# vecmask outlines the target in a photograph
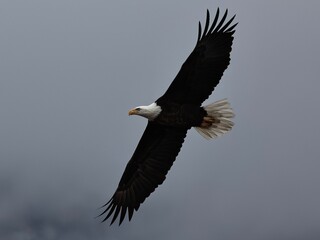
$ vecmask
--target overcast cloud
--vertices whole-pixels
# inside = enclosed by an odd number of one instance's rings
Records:
[[[237,1],[182,0],[178,1],[89,1],[79,0],[31,1],[0,1],[0,232],[0,239],[12,240],[153,239],[277,240],[320,239],[320,148],[319,111],[320,1],[255,1],[251,0]],[[237,14],[238,21],[230,64],[221,82],[208,102],[228,97],[236,113],[235,126],[230,133],[214,141],[207,141],[194,131],[190,131],[182,149],[166,180],[143,204],[130,223],[126,220],[120,228],[93,218],[101,212],[97,209],[111,197],[146,125],[146,119],[126,116],[129,108],[149,104],[162,95],[195,45],[199,20],[204,21],[207,7],[214,14],[218,5],[222,11],[228,7],[230,15]]]

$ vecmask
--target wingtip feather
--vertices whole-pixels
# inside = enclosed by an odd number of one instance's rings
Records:
[[[198,29],[198,37],[197,42],[199,42],[201,38],[201,31],[202,31],[201,27],[201,23],[199,20]]]
[[[228,9],[226,9],[220,21],[219,20],[220,10],[218,7],[213,21],[210,27],[210,13],[208,9],[207,8],[206,16],[206,20],[205,25],[203,31],[202,30],[201,22],[199,20],[198,34],[197,43],[204,39],[207,35],[216,33],[221,32],[230,32],[235,28],[236,24],[235,24],[230,27],[229,26],[233,21],[236,16],[235,14],[225,25],[224,23],[227,17],[228,13]]]
[[[206,35],[209,27],[210,19],[210,13],[208,9],[207,8],[206,19],[205,28],[204,28],[201,39],[200,40]]]

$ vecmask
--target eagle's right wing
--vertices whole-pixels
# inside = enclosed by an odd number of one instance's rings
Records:
[[[120,218],[119,225],[121,224],[127,212],[129,220],[131,220],[134,210],[137,211],[141,203],[165,180],[167,172],[168,172],[177,156],[184,141],[188,128],[177,128],[164,126],[150,122],[149,122],[137,147],[132,157],[128,163],[123,174],[116,191],[110,200],[103,206],[107,208],[99,216],[106,214],[106,217],[102,220],[105,221],[113,214],[110,226],[114,222],[119,214],[120,212]]]

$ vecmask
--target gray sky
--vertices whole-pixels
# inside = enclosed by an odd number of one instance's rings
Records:
[[[133,239],[197,239],[236,240],[299,239],[314,240],[320,238],[320,147],[319,112],[320,66],[319,1],[235,1],[184,1],[82,1],[0,1],[0,239],[14,240]],[[221,82],[208,102],[228,97],[236,113],[235,126],[230,133],[214,141],[207,141],[193,130],[189,132],[185,143],[165,182],[143,204],[130,223],[126,220],[121,227],[102,224],[94,217],[100,212],[96,209],[111,197],[146,125],[146,119],[126,116],[131,107],[149,104],[162,95],[195,45],[198,21],[204,21],[207,7],[213,14],[218,6],[223,10],[228,7],[231,16],[236,13],[237,26],[230,65]]]

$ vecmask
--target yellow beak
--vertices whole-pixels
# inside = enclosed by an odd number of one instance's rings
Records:
[[[135,109],[131,109],[128,113],[128,115],[136,115],[137,114],[137,110]]]

